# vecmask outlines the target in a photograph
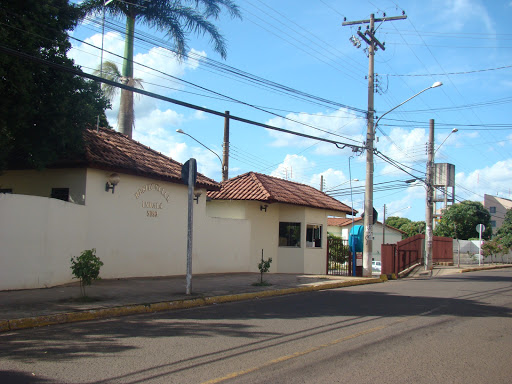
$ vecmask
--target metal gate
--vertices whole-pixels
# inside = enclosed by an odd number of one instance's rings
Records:
[[[348,240],[344,240],[339,238],[328,238],[327,243],[327,269],[326,274],[331,275],[352,276],[352,257],[348,243]]]

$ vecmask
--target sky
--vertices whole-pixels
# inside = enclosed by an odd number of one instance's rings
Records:
[[[425,220],[425,187],[421,181],[405,182],[425,178],[429,121],[435,120],[435,162],[455,164],[455,199],[483,201],[484,193],[512,199],[512,127],[510,109],[512,98],[512,1],[508,0],[370,0],[351,1],[343,0],[237,0],[243,19],[232,19],[225,12],[215,23],[227,41],[227,57],[225,61],[213,49],[207,37],[191,35],[188,44],[188,57],[181,61],[177,59],[165,34],[136,22],[135,61],[134,77],[141,79],[144,90],[209,109],[280,128],[359,147],[364,146],[367,127],[369,61],[365,41],[358,47],[349,40],[357,34],[357,26],[342,26],[343,21],[369,20],[371,13],[377,18],[406,15],[408,19],[376,23],[376,38],[386,45],[375,53],[376,89],[374,107],[377,118],[439,80],[443,86],[429,89],[384,116],[379,122],[375,147],[381,156],[374,159],[374,206],[381,221],[386,204],[386,216],[401,216],[416,221]],[[359,211],[358,216],[363,212],[366,171],[366,155],[346,147],[230,120],[229,178],[251,171],[263,173],[320,188],[323,175],[323,191]],[[136,96],[134,139],[182,163],[192,157],[197,160],[199,172],[221,182],[221,162],[214,152],[221,158],[225,118],[143,96]],[[73,46],[68,55],[87,73],[99,67],[103,40],[103,60],[115,61],[121,68],[124,48],[124,20],[107,17],[102,40],[101,15],[92,15],[70,33]],[[118,96],[107,113],[110,126],[117,128]],[[205,148],[186,135],[176,133],[177,128],[183,130],[210,149]],[[393,166],[381,157],[392,159]]]

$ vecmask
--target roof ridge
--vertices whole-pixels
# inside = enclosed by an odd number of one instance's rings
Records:
[[[269,200],[274,200],[274,198],[272,194],[270,192],[264,185],[259,178],[260,175],[263,175],[255,172],[248,172],[251,174],[251,178],[257,182],[260,187],[265,193],[267,195]]]

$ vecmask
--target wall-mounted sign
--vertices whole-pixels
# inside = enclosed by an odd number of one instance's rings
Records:
[[[134,195],[137,200],[140,198],[145,200],[141,200],[141,207],[146,210],[146,217],[158,217],[159,211],[163,209],[163,202],[151,199],[152,195],[146,195],[146,192],[152,191],[156,192],[168,202],[170,197],[170,193],[164,188],[158,184],[154,183],[148,183],[143,186],[136,191]]]

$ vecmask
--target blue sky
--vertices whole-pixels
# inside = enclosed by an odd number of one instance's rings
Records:
[[[180,63],[169,50],[161,47],[165,36],[136,23],[136,32],[144,32],[144,41],[136,40],[135,61],[135,76],[144,80],[144,89],[200,106],[282,128],[360,146],[365,139],[366,125],[368,60],[364,41],[358,50],[348,39],[357,33],[357,27],[341,26],[345,16],[348,21],[369,19],[371,12],[377,17],[406,14],[408,19],[377,24],[376,37],[387,45],[374,56],[379,90],[374,96],[377,117],[439,80],[444,86],[429,90],[388,114],[380,122],[376,147],[381,153],[398,162],[415,177],[424,177],[429,120],[434,118],[436,148],[457,128],[436,153],[436,162],[456,164],[456,199],[483,201],[483,194],[512,198],[512,126],[509,113],[512,100],[512,1],[455,0],[409,1],[374,0],[370,1],[298,0],[238,0],[244,19],[231,19],[226,15],[216,22],[228,42],[228,60],[224,60],[210,48],[207,39],[190,37],[190,58]],[[335,197],[362,212],[366,156],[333,145],[232,121],[230,128],[230,178],[252,170],[318,187],[323,174],[325,190],[342,189]],[[199,171],[220,182],[221,166],[216,156],[176,130],[182,129],[222,156],[223,118],[139,96],[136,100],[135,139],[181,162],[193,157],[197,158]],[[374,205],[381,219],[384,203],[388,214],[423,221],[425,216],[425,188],[420,184],[407,184],[410,175],[376,157],[374,183],[380,186],[374,194]],[[100,50],[73,39],[70,55],[88,73],[100,64]],[[73,32],[72,36],[100,48],[102,39],[99,15],[87,20]],[[107,19],[104,41],[104,50],[123,54],[123,37],[117,30],[124,29],[124,20]],[[264,85],[233,73],[233,69],[325,100],[320,101]],[[113,100],[113,110],[107,113],[111,125],[115,127],[119,101]],[[207,64],[206,58],[229,67],[229,72]],[[350,172],[354,180],[352,202],[349,188]],[[120,59],[105,53],[103,58],[121,63]]]

